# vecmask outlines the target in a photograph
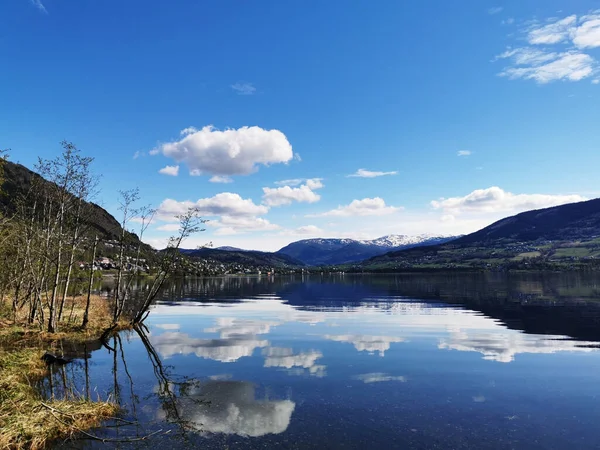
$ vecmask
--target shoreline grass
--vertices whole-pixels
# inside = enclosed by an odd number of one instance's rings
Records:
[[[85,305],[85,298],[68,299],[67,319],[59,323],[59,332],[52,334],[42,331],[39,324],[27,325],[25,312],[17,313],[16,319],[5,304],[0,305],[0,449],[43,449],[58,439],[67,439],[99,425],[105,420],[118,414],[119,406],[109,401],[86,399],[77,395],[62,399],[44,400],[43,395],[35,388],[35,383],[48,375],[48,368],[41,358],[45,351],[61,353],[58,349],[63,348],[64,343],[79,344],[98,340],[103,331],[112,325],[109,300],[94,295],[91,300],[89,326],[83,331],[79,325]],[[117,329],[127,328],[125,323],[119,323]],[[78,317],[77,321],[72,319]]]

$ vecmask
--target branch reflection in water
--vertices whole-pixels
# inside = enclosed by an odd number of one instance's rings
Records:
[[[399,448],[431,448],[439,441],[455,449],[468,442],[471,447],[502,437],[513,443],[540,440],[551,446],[568,423],[570,439],[593,438],[596,432],[588,424],[598,418],[593,405],[600,343],[600,304],[596,292],[600,277],[511,275],[503,276],[474,274],[442,276],[345,277],[193,279],[170,285],[154,307],[146,328],[142,327],[109,338],[110,354],[94,351],[94,358],[54,370],[49,395],[62,396],[74,371],[76,388],[88,395],[114,398],[123,406],[123,420],[96,431],[106,437],[141,436],[160,430],[148,445],[169,448],[272,448],[298,445],[331,447],[386,446],[395,441]],[[562,407],[549,414],[544,402],[554,395]],[[528,418],[528,423],[515,420],[508,437],[504,417]],[[529,434],[533,426],[542,431],[532,439]],[[369,422],[375,428],[355,427]]]

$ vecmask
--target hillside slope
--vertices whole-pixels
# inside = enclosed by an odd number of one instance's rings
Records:
[[[361,266],[368,269],[448,268],[491,268],[501,266],[505,268],[551,268],[594,266],[600,263],[600,199],[596,199],[538,210],[528,211],[500,220],[485,228],[445,244],[390,252],[362,261]]]
[[[5,215],[12,215],[17,209],[19,202],[26,198],[35,180],[44,183],[49,184],[50,182],[44,179],[38,174],[32,171],[25,166],[8,161],[4,163],[4,182],[1,187],[0,204],[0,212]],[[91,228],[90,233],[93,234],[97,233],[102,239],[109,240],[117,240],[121,233],[121,227],[118,221],[109,213],[104,208],[94,203],[90,202],[86,204],[88,211],[86,218],[86,223]],[[139,242],[138,236],[133,233],[128,233],[130,238],[129,242],[135,245]],[[144,244],[146,251],[151,248]]]
[[[503,239],[508,239],[522,241],[532,241],[540,239],[547,240],[565,240],[588,239],[600,236],[600,198],[588,201],[568,204],[549,208],[524,212],[514,216],[503,219],[481,230],[458,239],[453,243],[458,245],[467,244],[491,242]]]
[[[254,267],[300,267],[305,265],[302,262],[286,255],[274,253],[256,251],[236,250],[227,250],[207,248],[201,248],[199,249],[180,249],[181,253],[191,258],[203,259],[226,264],[237,264]]]

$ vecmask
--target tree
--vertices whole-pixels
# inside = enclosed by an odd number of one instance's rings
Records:
[[[166,249],[164,249],[162,259],[155,279],[147,293],[145,298],[133,316],[131,323],[135,325],[143,322],[149,313],[149,308],[167,279],[171,276],[176,266],[177,262],[181,260],[181,254],[179,249],[183,240],[193,234],[205,230],[200,226],[207,221],[202,219],[201,220],[199,211],[196,207],[191,207],[183,214],[176,217],[179,219],[180,226],[178,234],[170,238]]]
[[[48,332],[57,332],[57,322],[60,316],[57,303],[61,284],[65,253],[69,252],[67,235],[71,235],[77,238],[81,212],[82,201],[89,191],[88,183],[90,182],[89,167],[94,158],[80,156],[80,151],[70,142],[64,141],[60,143],[63,148],[62,154],[53,160],[46,161],[40,160],[38,166],[42,175],[51,182],[48,186],[52,194],[51,202],[56,205],[54,215],[50,216],[48,232],[51,232],[50,237],[53,252],[52,259],[53,278],[50,297],[48,303]],[[70,258],[66,268],[67,272],[67,280],[69,279],[76,243],[71,240]],[[65,296],[67,286],[62,286]],[[72,233],[68,233],[69,225],[73,231]]]
[[[94,238],[94,242],[93,246],[92,255],[90,262],[89,277],[89,281],[87,293],[86,304],[84,312],[82,324],[82,328],[85,329],[87,326],[89,319],[89,312],[93,282],[95,266],[96,251],[98,242],[97,234]]]
[[[139,200],[139,189],[135,188],[127,191],[119,191],[120,196],[119,203],[119,210],[122,211],[121,232],[119,242],[118,267],[113,312],[113,322],[117,323],[123,311],[128,292],[123,283],[124,263],[125,265],[124,252],[127,245],[128,246],[126,229],[128,222],[138,213],[134,207],[135,202]]]
[[[78,170],[73,185],[74,207],[70,215],[70,224],[71,232],[69,246],[69,261],[67,265],[67,271],[63,293],[58,313],[58,321],[61,319],[65,302],[68,292],[76,253],[81,242],[82,216],[86,214],[89,197],[94,190],[98,181],[91,175],[89,166],[93,162],[93,158],[80,158]]]

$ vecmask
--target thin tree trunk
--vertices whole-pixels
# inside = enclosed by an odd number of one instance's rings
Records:
[[[123,224],[120,242],[119,258],[118,259],[119,266],[117,274],[116,285],[115,300],[113,316],[113,322],[117,322],[120,316],[121,312],[121,302],[120,298],[121,294],[121,288],[123,265],[124,242],[125,236],[125,225]]]
[[[94,239],[94,242],[91,262],[90,264],[90,268],[89,281],[87,295],[86,305],[82,324],[82,328],[86,329],[89,319],[89,312],[91,296],[91,293],[93,285],[94,269],[94,265],[98,240],[97,234]]]
[[[57,325],[56,302],[59,288],[62,257],[62,236],[64,212],[64,203],[61,207],[61,210],[59,218],[59,224],[57,248],[57,254],[55,268],[55,274],[49,306],[48,328],[48,332],[53,333],[57,331]]]
[[[82,199],[79,198],[75,215],[75,223],[72,236],[70,254],[69,263],[66,278],[64,292],[61,301],[58,316],[58,321],[60,321],[62,316],[65,301],[68,294],[68,290],[70,282],[76,249],[79,231],[79,226],[82,203]]]
[[[59,309],[58,314],[58,321],[60,321],[62,317],[64,305],[68,292],[72,270],[74,262],[75,250],[75,243],[77,231],[75,231],[73,239],[72,248],[71,248],[69,261],[67,271],[65,283],[63,295],[61,300]]]

